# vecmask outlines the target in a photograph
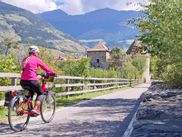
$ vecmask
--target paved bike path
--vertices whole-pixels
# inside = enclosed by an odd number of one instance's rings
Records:
[[[141,94],[147,90],[150,84],[143,84],[136,87],[105,95],[95,98],[91,100],[82,102],[73,106],[67,107],[57,110],[54,120],[50,123],[46,124],[45,125],[39,117],[30,119],[30,123],[25,131],[16,133],[10,130],[8,125],[0,125],[0,136],[2,137],[6,136],[11,137],[25,136],[23,137],[58,137],[121,137],[128,125],[131,119],[132,115],[136,109],[136,105]]]

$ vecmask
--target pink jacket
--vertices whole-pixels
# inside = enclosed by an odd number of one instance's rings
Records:
[[[37,68],[39,67],[43,69],[45,71],[50,74],[55,74],[55,72],[47,66],[45,65],[47,64],[43,63],[43,61],[37,57],[33,55],[32,55],[28,57],[24,59],[23,58],[22,65],[22,69],[23,71],[21,75],[21,80],[38,80],[37,75]]]

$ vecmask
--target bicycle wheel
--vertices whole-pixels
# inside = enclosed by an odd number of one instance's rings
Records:
[[[22,112],[23,108],[21,107],[24,107],[25,103],[24,104],[23,97],[21,96],[17,96],[13,98],[10,102],[10,104],[8,110],[8,121],[11,129],[18,132],[19,131],[21,131],[25,129],[29,121],[30,117],[28,114],[23,114]],[[24,108],[24,109],[28,110],[29,108],[29,106],[26,107],[28,108]]]
[[[42,120],[46,123],[49,123],[54,117],[56,104],[54,95],[50,94],[49,92],[47,95],[45,95],[42,101],[40,111]]]

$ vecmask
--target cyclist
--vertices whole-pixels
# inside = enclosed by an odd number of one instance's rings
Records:
[[[28,89],[28,91],[29,89],[32,99],[34,94],[36,91],[37,95],[35,105],[35,106],[32,111],[33,114],[40,114],[40,107],[41,99],[41,95],[43,95],[43,93],[40,85],[38,81],[37,75],[37,71],[38,67],[39,67],[45,71],[46,73],[51,74],[55,74],[55,72],[46,65],[42,60],[38,58],[38,56],[40,52],[38,47],[33,45],[29,47],[29,56],[23,59],[22,62],[22,71],[20,85],[23,87],[21,88]]]

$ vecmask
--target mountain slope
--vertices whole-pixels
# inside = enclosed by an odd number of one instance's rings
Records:
[[[128,20],[135,18],[138,18],[136,17],[142,13],[138,11],[119,11],[107,8],[106,9],[102,9],[98,10],[82,15],[78,15],[72,16],[67,14],[60,10],[51,11],[40,14],[43,18],[49,22],[58,29],[69,34],[78,40],[80,40],[83,42],[87,43],[88,46],[91,42],[91,46],[92,45],[101,40],[102,40],[106,41],[110,46],[120,45],[118,46],[124,47],[130,45],[131,42],[128,40],[134,40],[139,33],[139,32],[133,25],[129,24],[128,25]]]
[[[62,51],[75,52],[84,52],[84,47],[80,45],[80,43],[72,38],[72,37],[60,31],[56,30],[53,26],[46,22],[38,16],[30,12],[20,8],[1,2],[0,3],[0,37],[1,39],[4,34],[13,35],[14,38],[19,40],[24,46],[28,43],[35,44],[44,47],[58,50]]]

